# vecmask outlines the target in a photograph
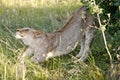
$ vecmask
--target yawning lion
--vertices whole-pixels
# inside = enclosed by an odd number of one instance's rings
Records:
[[[94,35],[95,27],[97,27],[96,22],[94,18],[88,11],[87,7],[83,6],[85,7],[81,7],[67,22],[62,28],[54,32],[50,33],[48,33],[42,30],[37,30],[30,28],[25,28],[17,29],[16,36],[16,38],[21,39],[24,43],[24,44],[29,46],[27,50],[23,53],[23,55],[20,60],[25,60],[23,59],[32,55],[31,60],[36,63],[37,62],[42,62],[48,59],[53,57],[58,56],[69,53],[70,52],[75,49],[75,48],[80,41],[81,43],[81,49],[77,57],[80,57],[80,60],[84,61],[88,55],[89,51],[89,48]]]

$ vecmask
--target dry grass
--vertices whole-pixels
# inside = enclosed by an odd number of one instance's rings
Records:
[[[74,55],[79,52],[79,47],[74,51],[67,55],[62,56],[51,59],[43,63],[39,64],[32,64],[28,59],[27,62],[27,67],[25,68],[21,65],[19,63],[19,59],[26,48],[22,42],[15,39],[14,35],[16,28],[23,27],[30,27],[38,29],[42,29],[48,32],[51,32],[61,27],[66,21],[82,4],[79,0],[6,0],[1,0],[0,3],[0,56],[0,80],[103,80],[105,79],[103,75],[104,71],[99,69],[96,65],[94,59],[90,59],[88,63],[79,62],[75,63],[76,59],[73,55]],[[93,53],[95,49],[100,51],[105,49],[97,47],[93,47]],[[102,61],[99,65],[103,66]],[[103,42],[98,39],[99,43],[101,42],[102,43]],[[93,44],[96,45],[98,44]]]

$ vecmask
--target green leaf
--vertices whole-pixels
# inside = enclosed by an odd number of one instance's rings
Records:
[[[107,15],[110,19],[110,15],[112,14],[108,13]]]
[[[103,24],[101,28],[104,32],[106,30],[106,26],[104,25]]]

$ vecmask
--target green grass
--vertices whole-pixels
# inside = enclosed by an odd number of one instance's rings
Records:
[[[78,60],[74,57],[79,51],[80,46],[77,47],[74,51],[69,54],[54,58],[47,61],[38,65],[33,64],[28,60],[26,71],[19,63],[19,59],[20,57],[27,47],[20,41],[15,39],[14,36],[15,30],[18,28],[25,27],[29,27],[37,29],[42,29],[46,31],[47,32],[52,32],[62,27],[64,24],[70,17],[82,4],[79,0],[29,0],[21,0],[21,2],[12,0],[1,0],[0,3],[0,80],[23,80],[24,78],[27,80],[106,80],[108,75],[108,71],[109,61],[108,56],[107,56],[103,54],[107,54],[104,47],[104,43],[103,43],[101,34],[98,30],[96,33],[97,33],[95,38],[93,42],[94,43],[92,47],[91,52],[95,57],[95,59],[91,58],[85,63],[80,62],[76,63],[75,61]],[[25,78],[22,74],[22,69],[24,73],[25,71]]]

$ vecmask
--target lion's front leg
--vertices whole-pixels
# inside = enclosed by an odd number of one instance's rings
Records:
[[[34,56],[31,57],[31,61],[34,63],[37,63],[46,61],[47,56],[47,52],[48,52],[46,48],[40,48],[38,51],[34,52]]]
[[[34,63],[44,62],[46,60],[46,56],[42,54],[38,54],[40,55],[33,55],[35,56],[31,57],[31,61]]]
[[[20,57],[20,62],[23,63],[24,63],[24,59],[27,57],[31,56],[33,52],[31,48],[28,48],[23,54],[21,58]]]

